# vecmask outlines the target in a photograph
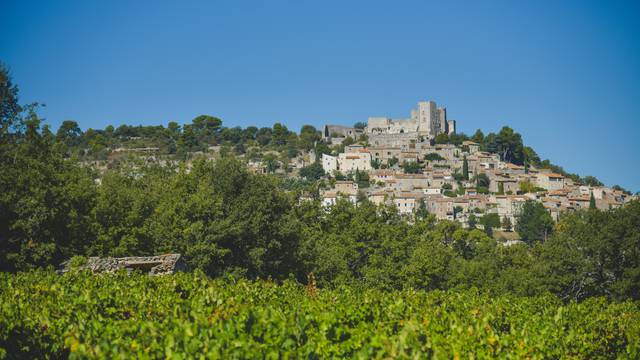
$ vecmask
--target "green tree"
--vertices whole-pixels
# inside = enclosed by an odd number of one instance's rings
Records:
[[[268,153],[270,154],[266,154],[263,158],[262,161],[265,165],[268,173],[273,173],[277,170],[279,166],[278,164],[278,160],[277,156],[271,153]]]
[[[322,166],[319,162],[315,162],[313,163],[302,168],[301,168],[299,173],[301,177],[312,180],[317,180],[321,178],[321,177],[325,175],[325,173]]]
[[[469,180],[469,168],[468,161],[466,157],[466,155],[464,155],[463,158],[463,168],[462,173],[464,180]]]
[[[516,227],[515,228],[523,241],[528,244],[531,245],[538,241],[546,241],[552,233],[554,223],[552,218],[542,204],[535,201],[529,200],[525,202],[517,215]]]
[[[477,222],[477,218],[475,214],[470,214],[468,218],[468,228],[471,229],[475,229],[476,227]]]
[[[417,219],[426,219],[429,215],[428,208],[427,210],[427,205],[424,199],[420,199],[418,208],[417,209],[415,215]]]
[[[589,209],[595,209],[597,208],[596,204],[596,200],[594,196],[593,192],[591,192],[590,195]]]
[[[490,185],[490,181],[489,177],[485,174],[484,173],[480,173],[475,176],[476,188],[478,192],[478,193],[482,193],[484,194],[488,193],[488,190]]]
[[[484,143],[485,139],[483,132],[479,129],[478,128],[472,137],[471,140],[481,145]]]
[[[449,136],[445,133],[440,133],[442,134],[438,134],[435,138],[435,143],[438,144],[445,144],[449,143]]]
[[[301,129],[299,139],[299,147],[307,151],[308,151],[314,148],[316,143],[321,139],[321,134],[316,128],[311,125],[304,125]]]
[[[480,224],[482,224],[484,228],[485,233],[489,236],[492,236],[494,227],[495,228],[499,228],[501,224],[500,218],[498,214],[496,213],[490,213],[485,215],[480,218]]]
[[[276,123],[273,125],[272,136],[272,140],[271,138],[272,144],[273,144],[277,146],[283,146],[287,144],[287,141],[289,137],[289,131],[286,126],[280,123]]]
[[[203,144],[203,146],[207,144],[217,143],[217,137],[222,129],[222,120],[216,117],[211,116],[207,115],[200,115],[192,120],[191,129],[192,127],[193,134],[197,139],[198,143]]]
[[[25,118],[12,122],[13,126],[19,121],[24,124],[24,133],[20,128],[12,127],[16,132],[11,133],[11,137],[2,142],[3,149],[0,153],[0,220],[0,271],[26,270],[33,267],[59,263],[75,254],[84,252],[88,245],[88,241],[94,237],[91,213],[95,199],[95,184],[88,168],[80,167],[74,162],[64,160],[63,154],[55,143],[55,138],[47,126],[41,128],[41,122],[34,109],[30,108]]]
[[[70,120],[65,120],[61,125],[56,134],[56,140],[62,142],[69,147],[78,146],[82,132],[77,123],[77,122]]]
[[[355,177],[355,182],[358,184],[359,188],[368,188],[370,184],[369,181],[370,180],[368,172],[356,170]]]
[[[421,173],[422,169],[422,167],[418,162],[414,161],[405,161],[402,166],[404,173],[408,173],[415,174]]]
[[[355,141],[352,137],[348,136],[342,141],[341,145],[343,146],[347,146],[351,145],[355,143]]]
[[[582,180],[585,185],[595,187],[600,187],[605,185],[595,177],[593,176],[585,176]]]
[[[19,91],[17,85],[13,84],[9,70],[3,63],[0,63],[0,141],[5,142],[11,131],[19,131],[21,126],[20,115],[23,110],[18,101],[18,93]]]
[[[366,128],[367,124],[363,122],[357,122],[354,124],[354,128],[363,130],[364,129]]]
[[[501,160],[521,165],[524,163],[524,148],[521,135],[513,131],[510,127],[504,126],[498,134],[490,134],[486,137],[484,142],[486,150],[500,155]]]

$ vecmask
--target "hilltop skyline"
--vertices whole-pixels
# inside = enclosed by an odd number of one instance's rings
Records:
[[[96,4],[68,1],[47,4],[11,1],[2,3],[0,32],[6,35],[0,45],[0,60],[7,64],[21,90],[21,102],[39,101],[48,105],[40,113],[55,130],[63,120],[74,119],[83,129],[122,125],[184,123],[203,113],[220,117],[226,126],[269,126],[278,121],[297,131],[306,123],[320,127],[326,123],[352,125],[371,116],[402,117],[416,101],[432,99],[447,106],[449,117],[458,120],[458,131],[471,134],[477,129],[496,132],[504,125],[514,128],[540,156],[582,175],[593,175],[610,185],[619,184],[635,192],[640,190],[640,171],[637,167],[635,140],[640,129],[640,111],[634,101],[640,94],[639,6],[629,1],[610,4],[583,2],[512,4],[498,1],[490,7],[464,3],[446,4],[407,2],[401,4],[365,3],[288,4],[279,7],[260,2],[250,4],[190,2],[187,7],[166,2],[112,3]]]

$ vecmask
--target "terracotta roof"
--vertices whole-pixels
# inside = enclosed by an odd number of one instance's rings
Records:
[[[583,196],[579,196],[569,197],[569,200],[574,201],[590,201],[590,196],[585,195]]]
[[[541,173],[538,175],[548,176],[546,177],[553,178],[563,178],[564,176],[560,174],[554,173]]]
[[[422,198],[424,194],[420,193],[401,193],[395,195],[395,198],[404,199],[415,199]]]

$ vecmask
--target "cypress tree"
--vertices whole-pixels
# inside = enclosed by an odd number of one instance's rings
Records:
[[[466,156],[467,155],[464,155],[463,160],[463,176],[465,180],[469,180],[469,176],[468,163]]]

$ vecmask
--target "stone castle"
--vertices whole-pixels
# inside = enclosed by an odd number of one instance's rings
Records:
[[[417,109],[413,109],[410,114],[410,118],[402,119],[395,119],[387,117],[369,117],[365,129],[360,129],[336,125],[325,125],[323,134],[326,139],[350,137],[355,139],[362,134],[366,134],[371,138],[377,139],[384,143],[397,142],[407,142],[409,139],[414,141],[419,139],[423,141],[433,139],[440,134],[452,134],[456,132],[456,121],[447,119],[447,111],[445,107],[438,107],[435,101],[420,101],[418,105]]]
[[[368,134],[388,134],[411,133],[416,133],[421,136],[432,138],[442,133],[450,134],[455,132],[455,120],[447,120],[447,112],[445,107],[438,107],[435,101],[423,101],[418,103],[417,109],[412,109],[409,119],[394,119],[386,117],[369,117],[366,130]]]

